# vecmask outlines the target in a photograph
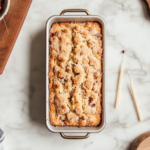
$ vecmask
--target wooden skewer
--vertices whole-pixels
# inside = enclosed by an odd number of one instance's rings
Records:
[[[135,107],[138,117],[139,121],[142,121],[141,115],[138,105],[137,101],[134,90],[133,85],[131,81],[131,77],[130,76],[129,71],[127,71],[128,75],[129,75],[130,85],[133,98],[133,100]]]
[[[119,97],[120,89],[121,81],[123,68],[123,60],[120,67],[120,72],[118,84],[117,91],[117,95],[116,97],[115,108],[119,107],[118,106]]]
[[[139,121],[142,121],[141,115],[138,105],[137,101],[134,90],[132,82],[130,80],[131,92],[132,90],[133,99],[136,110],[138,117]]]

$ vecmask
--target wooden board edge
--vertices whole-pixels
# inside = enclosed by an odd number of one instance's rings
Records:
[[[20,22],[19,30],[18,30],[14,39],[14,43],[13,41],[14,45],[13,43],[11,47],[12,50],[14,46],[16,41],[17,41],[17,38],[19,34],[21,29],[26,17],[31,5],[32,1],[33,0],[31,0],[27,7],[28,7],[27,11],[25,12],[21,23]],[[3,67],[0,69],[0,75],[3,73],[6,66],[9,58],[12,51],[10,51],[6,57]]]

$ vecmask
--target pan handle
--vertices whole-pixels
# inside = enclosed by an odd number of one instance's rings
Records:
[[[70,12],[84,12],[88,15],[91,15],[88,10],[84,9],[66,9],[62,11],[60,15],[61,16],[65,14],[63,13]]]
[[[63,134],[65,133],[60,133],[61,136],[66,139],[85,139],[89,137],[90,135],[90,133],[88,133],[84,136],[67,136]]]

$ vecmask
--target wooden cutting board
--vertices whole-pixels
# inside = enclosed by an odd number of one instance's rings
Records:
[[[23,23],[26,16],[29,8],[32,1],[33,0],[11,0],[10,2],[10,6],[9,10],[7,14],[4,18],[8,28],[9,34],[8,33],[6,29],[6,27],[3,20],[0,21],[0,73],[1,75],[3,71],[10,55],[17,38]]]
[[[150,150],[150,132],[147,132],[143,134],[136,138],[132,145],[130,150]]]

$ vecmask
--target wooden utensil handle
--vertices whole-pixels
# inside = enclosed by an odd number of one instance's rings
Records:
[[[119,81],[118,81],[117,94],[116,99],[115,108],[119,107],[118,106],[119,97],[120,91],[121,80],[122,76],[123,67],[123,63],[122,61],[120,68]]]
[[[132,82],[130,80],[131,90],[133,95],[133,99],[136,110],[138,117],[139,121],[143,121],[142,120],[140,112],[137,101],[134,90]]]

